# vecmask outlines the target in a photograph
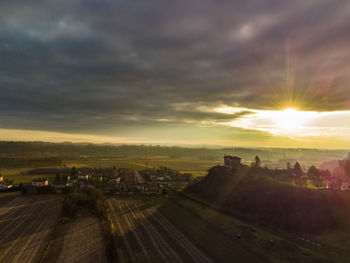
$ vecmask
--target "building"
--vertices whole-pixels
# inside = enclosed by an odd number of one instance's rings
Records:
[[[291,170],[291,163],[289,162],[287,162],[287,169],[288,171]]]
[[[88,180],[89,179],[89,175],[88,174],[84,175],[83,174],[79,174],[78,176],[78,180]]]
[[[13,187],[11,186],[13,185],[3,184],[5,183],[0,183],[0,190],[5,190]]]
[[[347,176],[336,176],[338,177],[333,177],[329,178],[326,182],[326,188],[333,190],[346,191],[350,190],[350,178]]]
[[[340,185],[340,189],[341,191],[345,191],[350,190],[350,180],[346,180],[348,181],[342,181]]]
[[[48,184],[48,178],[37,178],[32,181],[32,186],[47,186]]]
[[[136,182],[136,178],[134,173],[126,173],[124,176],[124,182],[127,183],[134,183]]]
[[[224,166],[231,169],[234,169],[240,166],[241,164],[241,158],[234,156],[225,155],[224,158]]]

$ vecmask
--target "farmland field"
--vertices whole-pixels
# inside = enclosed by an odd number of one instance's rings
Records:
[[[0,199],[0,262],[37,262],[43,252],[45,251],[48,240],[53,227],[57,221],[61,210],[61,203],[62,198],[53,196],[32,196],[28,197],[18,196],[11,199],[7,198]]]
[[[88,217],[86,218],[80,218],[69,224],[68,228],[64,237],[62,250],[58,256],[58,262],[65,262],[69,263],[76,262],[92,262],[96,263],[103,262],[107,262],[103,237],[99,221],[96,217]]]
[[[185,197],[181,196],[173,196],[164,201],[157,204],[159,211],[180,230],[189,236],[208,252],[214,258],[215,262],[230,263],[234,257],[236,263],[259,262],[271,262],[275,263],[286,262],[320,263],[341,262],[349,262],[347,256],[343,254],[343,251],[335,247],[324,244],[317,246],[314,241],[306,240],[306,238],[300,239],[282,232],[269,231],[256,225],[247,223],[236,218],[222,213],[208,206]]]
[[[152,157],[148,158],[142,157],[135,158],[129,157],[93,158],[83,158],[78,160],[70,161],[66,161],[65,164],[68,167],[76,166],[77,167],[85,166],[92,167],[111,167],[115,166],[118,168],[129,168],[135,170],[139,170],[147,168],[155,168],[161,166],[165,166],[177,170],[181,172],[192,173],[194,177],[206,175],[208,169],[215,165],[222,164],[223,161],[213,160],[200,160],[196,158],[171,158],[163,156],[159,156],[157,157]]]
[[[165,217],[158,213],[155,207],[146,205],[145,201],[129,198],[112,198],[107,201],[111,210],[112,222],[118,234],[121,238],[125,249],[124,255],[132,262],[188,262],[209,263],[213,261],[206,255],[193,243],[168,221]]]
[[[26,174],[29,169],[30,168],[22,168],[20,169],[5,169],[1,171],[2,176],[6,179],[13,181],[14,184],[25,183],[31,183],[33,179],[38,178],[47,177],[49,180],[49,182],[52,182],[54,178],[55,174],[39,174],[41,175],[33,174]]]

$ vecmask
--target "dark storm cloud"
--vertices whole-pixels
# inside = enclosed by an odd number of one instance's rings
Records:
[[[12,1],[0,2],[0,111],[1,128],[20,128],[76,132],[102,132],[134,125],[157,127],[163,123],[202,122],[212,123],[229,121],[245,114],[231,115],[199,110],[197,106],[216,107],[223,105],[256,109],[261,108],[269,109],[283,106],[284,103],[295,103],[306,108],[321,110],[350,109],[350,101],[348,69],[350,36],[348,19],[350,12],[350,5],[343,1],[242,1],[131,1],[113,0],[99,1]],[[188,106],[184,109],[175,107],[184,103]]]

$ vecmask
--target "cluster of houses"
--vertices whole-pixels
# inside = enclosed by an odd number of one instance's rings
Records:
[[[35,178],[37,179],[33,179],[32,182],[32,186],[40,187],[41,186],[47,186],[49,183],[48,178]]]
[[[330,177],[329,179],[325,180],[325,187],[328,189],[334,190],[345,191],[350,190],[350,177],[348,176],[338,176],[336,177]]]
[[[132,194],[137,192],[142,193],[147,195],[160,194],[166,194],[172,189],[179,189],[188,183],[192,178],[192,174],[188,173],[181,173],[177,171],[170,168],[164,167],[159,167],[157,168],[147,168],[139,171],[135,171],[127,168],[121,168],[117,169],[117,175],[115,179],[113,179],[114,187],[111,191],[117,194]]]
[[[56,174],[52,185],[56,191],[56,192],[60,192],[67,187],[71,186],[74,184],[79,184],[82,188],[87,187],[88,180],[92,178],[93,177],[97,177],[97,176],[92,176],[89,174],[83,174],[80,170],[76,176],[73,179],[71,175],[63,174]],[[35,187],[39,187],[48,186],[49,182],[48,178],[36,178],[32,180],[32,182],[31,186]],[[102,181],[102,176],[98,176],[98,179],[98,180]]]

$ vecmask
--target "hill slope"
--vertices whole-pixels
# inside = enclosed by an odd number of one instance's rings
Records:
[[[349,219],[350,211],[350,193],[309,189],[276,182],[266,176],[263,168],[241,166],[235,171],[230,171],[221,166],[217,166],[210,169],[208,174],[205,179],[190,186],[185,190],[186,194],[196,199],[209,204],[219,209],[250,221],[252,221],[275,228],[281,228],[288,231],[317,234],[329,230],[335,229],[344,226]]]

